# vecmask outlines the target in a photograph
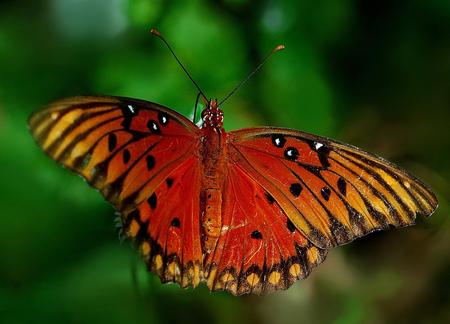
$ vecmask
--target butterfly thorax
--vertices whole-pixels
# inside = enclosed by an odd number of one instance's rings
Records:
[[[222,111],[218,109],[216,101],[211,101],[207,108],[202,112],[202,116],[204,123],[202,129],[204,133],[201,143],[201,150],[200,154],[202,163],[202,176],[201,209],[201,214],[202,234],[205,242],[203,248],[204,252],[208,253],[213,250],[220,235],[222,224],[221,212],[222,202],[222,193],[227,152],[226,139],[226,133],[222,127],[223,117]]]

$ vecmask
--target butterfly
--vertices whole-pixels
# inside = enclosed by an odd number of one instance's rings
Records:
[[[224,290],[236,295],[248,293],[263,294],[286,289],[299,279],[306,278],[317,265],[324,261],[329,249],[349,242],[375,231],[414,224],[417,215],[430,216],[439,204],[432,191],[423,183],[390,162],[353,146],[323,137],[291,129],[275,127],[248,128],[228,132],[223,129],[223,113],[217,100],[206,100],[201,127],[173,110],[156,103],[131,98],[107,96],[81,96],[57,101],[30,116],[29,127],[35,140],[48,156],[81,176],[110,202],[120,214],[123,233],[134,242],[151,272],[159,276],[162,282],[176,282],[182,287],[195,287],[204,281],[211,291]]]

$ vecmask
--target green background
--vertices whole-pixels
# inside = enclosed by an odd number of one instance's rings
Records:
[[[106,322],[166,323],[174,321],[220,323],[315,323],[450,322],[450,235],[449,210],[450,182],[450,2],[446,0],[416,1],[269,1],[233,0],[212,1],[77,0],[0,1],[0,323],[63,322],[67,323]],[[262,70],[223,106],[226,130],[265,124],[295,128],[348,142],[393,160],[429,184],[438,196],[440,207],[430,219],[418,219],[418,226],[375,234],[331,251],[326,261],[305,280],[294,285],[289,290],[264,297],[252,296],[234,297],[226,293],[210,293],[206,287],[184,290],[175,285],[161,285],[155,275],[146,272],[144,264],[127,242],[120,243],[113,223],[115,210],[78,177],[56,165],[41,152],[28,133],[26,121],[29,114],[57,98],[83,94],[106,94],[136,97],[164,104],[188,116],[192,113],[196,91],[161,42],[148,33],[151,26],[158,26],[208,96],[222,98],[278,43],[286,44],[286,50],[275,55]]]

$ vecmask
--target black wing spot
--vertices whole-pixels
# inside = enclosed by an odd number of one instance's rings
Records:
[[[130,225],[132,220],[137,220],[135,221],[139,222],[141,221],[140,216],[140,211],[137,209],[135,209],[127,215],[125,219],[121,225],[121,232],[123,228],[124,229],[128,229]]]
[[[330,149],[322,143],[314,142],[314,147],[316,152],[317,152],[319,160],[323,167],[326,168],[330,166],[330,164],[328,160],[329,152],[330,154]]]
[[[343,196],[347,195],[346,194],[346,181],[342,178],[340,177],[337,182],[338,189]]]
[[[297,149],[293,147],[289,147],[285,149],[284,156],[289,160],[294,161],[298,159],[299,153]]]
[[[141,225],[136,236],[136,239],[141,242],[149,239],[149,235],[148,231],[149,227],[149,220],[148,220],[144,222],[141,222]]]
[[[126,164],[130,161],[131,157],[131,155],[128,149],[124,149],[123,152],[122,156],[123,160],[123,163]]]
[[[178,228],[180,228],[180,222],[179,218],[175,217],[171,222],[171,226]]]
[[[154,168],[155,164],[155,158],[151,155],[150,155],[146,156],[146,158],[147,170],[149,171]]]
[[[154,210],[156,208],[157,204],[157,198],[156,193],[153,193],[148,199],[147,201],[151,209]]]
[[[140,211],[137,209],[134,210],[128,214],[127,219],[131,220],[134,219],[137,221],[141,220],[140,219]]]
[[[329,153],[328,151],[325,155],[325,153],[318,152],[318,154],[319,160],[321,164],[324,168],[328,168],[330,165],[328,158],[328,153]]]
[[[321,194],[323,198],[327,201],[329,200],[331,194],[331,190],[327,187],[323,187],[321,190]]]
[[[309,146],[313,151],[317,152],[318,157],[322,167],[326,168],[330,166],[330,164],[328,160],[328,155],[329,157],[330,150],[325,144],[318,142],[317,142],[310,140],[306,140],[306,141]]]
[[[286,223],[288,230],[292,233],[294,233],[296,229],[295,225],[293,223],[289,218],[287,221],[287,225]]]
[[[147,127],[150,131],[151,133],[156,134],[161,134],[161,131],[157,123],[153,120],[149,120],[147,123]]]
[[[116,134],[112,133],[108,135],[108,146],[109,152],[111,152],[116,148],[117,144],[117,138]]]
[[[303,189],[300,183],[292,183],[290,186],[290,190],[291,194],[295,197],[298,197]]]
[[[173,178],[168,178],[166,179],[166,183],[169,189],[170,188],[171,188],[173,184],[174,180]]]
[[[286,140],[284,136],[279,134],[273,134],[272,137],[272,141],[273,145],[279,148],[283,148],[286,142]]]
[[[126,130],[130,129],[133,117],[137,115],[139,111],[139,108],[134,106],[130,104],[122,103],[120,107],[124,119],[121,124]]]
[[[273,204],[275,201],[275,199],[267,192],[265,192],[265,195],[269,203],[269,204]]]
[[[256,230],[252,232],[250,236],[252,237],[250,238],[257,239],[262,239],[262,234],[257,230]]]
[[[163,112],[159,112],[158,115],[158,119],[161,124],[161,125],[165,126],[167,125],[169,121],[169,117],[164,113]]]

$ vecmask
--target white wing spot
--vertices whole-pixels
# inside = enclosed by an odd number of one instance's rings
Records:
[[[405,187],[409,189],[410,189],[410,183],[405,181],[404,184]]]
[[[276,138],[275,141],[275,143],[278,147],[281,143],[281,142],[280,138]]]
[[[315,149],[318,150],[324,145],[321,143],[316,142],[315,145]]]
[[[132,105],[128,105],[128,108],[131,112],[132,113],[134,114],[135,112],[135,110],[133,106]]]

